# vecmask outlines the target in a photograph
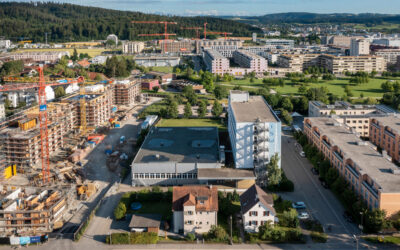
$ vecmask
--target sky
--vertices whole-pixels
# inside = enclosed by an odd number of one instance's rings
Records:
[[[294,12],[331,13],[374,13],[399,14],[400,10],[400,0],[300,0],[52,0],[55,2],[64,2],[82,5],[93,6],[112,9],[123,10],[138,11],[148,13],[169,14],[186,16],[195,15],[261,15],[273,13]],[[21,2],[29,2],[32,0],[18,0]]]

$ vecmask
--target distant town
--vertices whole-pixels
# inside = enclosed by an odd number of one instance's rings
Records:
[[[217,249],[324,249],[375,249],[400,247],[400,211],[400,34],[389,32],[375,32],[362,27],[328,24],[252,25],[260,32],[252,32],[251,36],[237,36],[225,30],[209,29],[207,21],[195,27],[156,18],[152,20],[132,20],[128,25],[157,26],[164,33],[141,33],[136,40],[123,40],[117,32],[98,40],[60,42],[52,39],[51,32],[44,32],[45,41],[36,41],[28,37],[9,37],[0,31],[0,200],[0,245],[7,247],[28,246],[53,249],[111,249],[119,247],[145,249],[150,243],[166,249],[204,248]],[[177,36],[168,30],[173,26],[188,32],[191,36]]]

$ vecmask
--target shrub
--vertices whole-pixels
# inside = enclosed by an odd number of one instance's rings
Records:
[[[291,207],[291,201],[285,200],[282,199],[281,196],[278,196],[274,201],[274,206],[275,210],[279,213],[283,213],[284,211],[288,211]]]
[[[296,210],[292,208],[291,207],[288,211],[284,211],[281,217],[279,222],[280,226],[296,228],[300,225],[299,224],[298,214]]]
[[[187,235],[185,237],[187,241],[194,241],[196,238],[195,234],[191,233],[187,233]]]
[[[327,240],[327,235],[324,233],[317,232],[313,231],[312,233],[311,231],[311,237],[314,242],[323,243],[325,243]]]
[[[130,244],[155,244],[158,242],[158,238],[159,239],[157,234],[153,232],[145,232],[141,233],[133,232],[134,233],[130,233]]]
[[[112,233],[111,236],[111,243],[110,241],[110,237],[107,237],[106,239],[106,243],[109,244],[130,244],[130,240],[129,233]]]
[[[217,226],[213,225],[209,231],[206,236],[206,239],[210,240],[219,241],[223,241],[227,240],[228,236],[225,230],[225,229],[220,226]]]
[[[114,211],[114,215],[117,220],[120,220],[125,217],[127,209],[126,208],[125,204],[123,202],[119,202],[117,206]]]

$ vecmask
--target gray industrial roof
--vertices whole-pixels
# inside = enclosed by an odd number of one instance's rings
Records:
[[[254,171],[252,170],[242,169],[220,168],[199,168],[198,171],[198,179],[215,180],[236,180],[251,179],[255,179]]]
[[[376,119],[380,124],[381,125],[390,127],[392,130],[399,134],[400,134],[400,117],[399,117],[396,115],[391,115],[393,116],[375,117],[370,117]]]
[[[133,162],[133,164],[147,163],[170,163],[174,166],[174,163],[215,163],[219,161],[219,148],[218,131],[217,127],[153,127],[150,131],[142,145]]]
[[[262,122],[280,122],[279,120],[268,105],[262,96],[250,96],[249,101],[245,102],[231,102],[231,106],[236,120],[236,122],[255,122],[258,118]]]

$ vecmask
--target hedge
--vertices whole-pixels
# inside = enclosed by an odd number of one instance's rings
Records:
[[[111,243],[110,241],[110,237],[106,237],[106,243],[109,244],[155,244],[158,242],[159,238],[157,234],[152,232],[143,232],[141,233],[134,232],[130,233],[112,233],[111,236]]]

